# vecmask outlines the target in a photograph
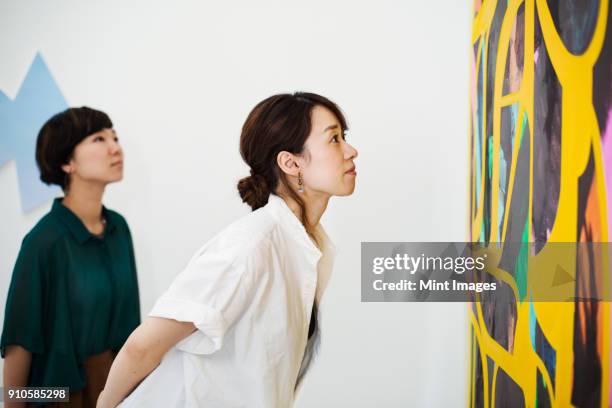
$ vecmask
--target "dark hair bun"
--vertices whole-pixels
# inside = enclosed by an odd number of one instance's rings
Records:
[[[240,179],[237,186],[238,190],[243,202],[247,203],[251,207],[253,211],[267,204],[269,198],[270,192],[268,185],[264,177],[257,174],[256,174]]]

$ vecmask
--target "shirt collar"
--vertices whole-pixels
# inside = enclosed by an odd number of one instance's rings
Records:
[[[87,229],[81,220],[68,208],[61,203],[63,198],[55,198],[51,209],[51,213],[57,215],[62,221],[73,235],[79,244],[82,244],[92,238],[99,239]],[[113,222],[106,207],[102,206],[102,212],[103,216],[106,221],[106,225],[104,234],[110,233],[115,230],[116,226]]]
[[[304,226],[282,198],[274,194],[270,194],[266,208],[280,221],[283,227],[289,229],[290,235],[303,245],[314,258],[318,259],[325,255],[334,255],[336,251],[335,246],[320,223],[315,227],[314,232],[322,248],[322,251],[316,246],[306,231]]]

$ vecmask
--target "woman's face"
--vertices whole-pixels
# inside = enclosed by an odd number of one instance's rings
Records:
[[[340,123],[334,114],[327,108],[318,105],[313,108],[311,116],[312,124],[312,129],[306,141],[304,155],[297,160],[302,174],[304,188],[308,194],[319,194],[331,196],[344,196],[352,194],[355,188],[356,172],[354,161],[358,154],[357,150],[345,141]]]
[[[64,171],[69,173],[72,181],[77,179],[81,181],[104,184],[105,185],[113,182],[120,181],[123,177],[123,153],[116,134],[114,130],[106,128],[84,138],[80,143],[75,146],[72,158],[68,164],[63,167]]]

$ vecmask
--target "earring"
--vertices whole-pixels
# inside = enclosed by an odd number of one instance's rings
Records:
[[[301,172],[298,172],[298,192],[300,193],[304,193],[303,182],[302,175],[301,177]]]

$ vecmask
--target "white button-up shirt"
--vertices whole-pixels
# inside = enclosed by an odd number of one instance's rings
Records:
[[[330,276],[335,251],[333,245],[320,225],[315,230],[322,247],[322,252],[315,246],[300,221],[280,197],[271,194],[268,204],[233,223],[198,250],[187,266],[175,279],[169,288],[157,301],[149,315],[194,323],[197,330],[177,344],[165,355],[160,364],[122,403],[120,407],[289,407],[293,405],[296,389],[307,369],[319,339],[318,329],[308,341],[308,332],[314,298],[318,306]]]

